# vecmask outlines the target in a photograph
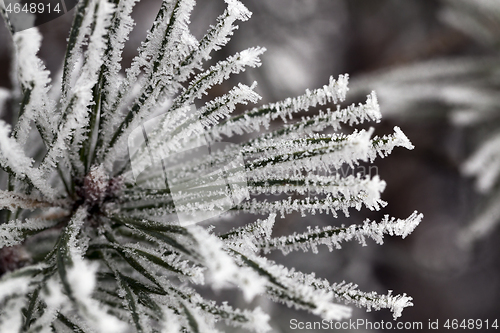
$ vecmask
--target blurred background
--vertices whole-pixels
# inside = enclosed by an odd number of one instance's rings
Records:
[[[388,158],[376,160],[377,173],[388,183],[383,197],[389,204],[379,212],[353,211],[349,218],[324,215],[302,217],[293,215],[277,221],[275,233],[279,235],[305,230],[308,225],[335,225],[360,223],[366,218],[380,220],[385,214],[404,219],[416,209],[426,217],[415,232],[405,239],[387,237],[384,246],[369,242],[367,248],[355,243],[345,244],[342,250],[331,252],[324,246],[317,254],[297,252],[284,256],[276,254],[269,256],[276,261],[333,282],[352,281],[365,291],[406,293],[413,297],[414,306],[405,310],[401,322],[422,322],[426,332],[429,321],[439,320],[441,326],[448,319],[466,319],[500,320],[500,229],[495,226],[500,217],[500,198],[497,180],[500,168],[500,0],[241,0],[253,13],[252,19],[241,24],[231,43],[213,58],[220,59],[245,48],[257,45],[267,47],[261,68],[247,71],[213,90],[214,95],[227,91],[237,82],[250,83],[257,81],[263,103],[280,100],[326,84],[330,75],[349,73],[351,80],[347,103],[360,103],[371,90],[377,91],[384,120],[375,126],[377,135],[389,133],[395,125],[400,126],[415,146],[413,152],[398,148]],[[69,14],[40,26],[45,39],[40,55],[53,74],[59,71],[72,18]],[[155,17],[160,0],[145,0],[138,4],[134,14],[137,24],[127,46],[123,65],[127,67]],[[319,318],[258,299],[258,304],[270,314],[275,332],[290,332],[290,319],[313,322]],[[198,38],[225,8],[223,0],[199,0],[192,19],[193,31]],[[10,88],[9,72],[11,48],[7,31],[2,23],[0,27],[0,87]],[[353,319],[364,318],[372,321],[393,320],[388,311],[366,313],[363,309],[355,309]],[[238,303],[241,296],[226,292],[215,296],[220,299],[231,298]]]

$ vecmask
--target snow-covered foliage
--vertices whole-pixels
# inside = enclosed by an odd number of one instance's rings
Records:
[[[227,8],[199,41],[190,33],[189,22],[195,0],[164,0],[153,24],[130,67],[122,74],[120,62],[123,48],[134,23],[130,15],[137,0],[81,0],[76,7],[60,83],[51,88],[50,75],[37,55],[42,37],[35,27],[12,35],[15,57],[12,74],[19,86],[10,91],[0,91],[0,107],[4,108],[4,100],[11,99],[13,124],[0,121],[0,163],[3,188],[0,193],[0,332],[216,332],[217,321],[258,332],[269,331],[268,315],[260,309],[241,310],[203,298],[191,285],[208,285],[215,289],[240,287],[247,302],[259,295],[314,313],[329,321],[349,318],[351,309],[342,303],[352,303],[368,310],[388,308],[397,319],[405,307],[412,305],[410,296],[358,291],[356,286],[345,282],[332,284],[272,262],[263,255],[276,249],[286,253],[300,249],[317,251],[319,244],[338,249],[343,241],[356,240],[365,245],[365,237],[382,244],[383,234],[407,237],[423,217],[416,212],[406,219],[384,218],[380,223],[367,221],[358,225],[310,229],[306,233],[272,238],[274,219],[294,212],[335,214],[365,207],[376,211],[387,204],[379,197],[387,184],[376,176],[351,175],[344,178],[334,171],[346,164],[352,166],[386,156],[396,147],[414,148],[397,126],[392,135],[373,136],[374,128],[346,132],[346,127],[370,121],[381,120],[376,94],[370,92],[365,103],[343,107],[336,105],[345,99],[348,88],[348,75],[341,75],[323,87],[283,101],[235,113],[237,106],[260,99],[253,86],[239,85],[223,95],[204,102],[201,97],[230,76],[260,65],[261,47],[248,48],[206,68],[203,63],[228,42],[236,26],[235,22],[248,20],[252,13],[238,0],[225,0]],[[223,213],[226,220],[238,214],[254,214],[256,221],[221,235],[187,220],[188,215],[211,217]],[[186,150],[202,146],[211,150],[186,162]],[[157,166],[144,164],[137,175],[131,161],[150,161]],[[240,137],[238,144],[219,145],[222,140],[231,136]],[[143,144],[131,140],[136,130],[145,135]],[[150,118],[156,126],[144,128]],[[261,197],[272,194],[275,201]],[[217,164],[224,171],[212,171]],[[313,108],[327,108],[315,113]]]
[[[497,55],[500,38],[500,2],[488,0],[442,0],[443,6],[439,13],[442,20],[493,51],[494,56],[485,56],[480,53],[459,57],[448,57],[415,63],[386,70],[363,77],[355,83],[351,92],[360,93],[375,88],[384,110],[384,116],[395,117],[424,118],[428,121],[447,117],[452,124],[463,128],[468,134],[467,143],[475,148],[460,166],[463,176],[474,177],[476,190],[485,196],[477,215],[461,233],[459,241],[463,245],[468,246],[483,238],[497,228],[500,223],[500,127],[500,62]]]

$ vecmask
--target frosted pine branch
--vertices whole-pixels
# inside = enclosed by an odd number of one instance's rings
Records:
[[[268,218],[264,220],[258,220],[254,223],[248,224],[243,227],[233,229],[229,232],[219,236],[222,240],[232,248],[243,253],[251,253],[260,251],[258,244],[261,239],[269,240],[271,236],[273,226],[275,222],[276,214],[270,214]]]
[[[256,108],[242,115],[236,116],[225,121],[214,128],[213,132],[216,137],[222,134],[229,137],[235,134],[242,134],[246,132],[260,131],[261,127],[269,128],[270,121],[280,117],[285,123],[287,118],[291,118],[293,114],[302,111],[307,111],[309,108],[328,103],[336,103],[344,100],[347,92],[348,75],[342,75],[336,80],[330,77],[330,82],[322,88],[311,91],[307,90],[304,95],[294,98],[289,98],[281,102],[271,104]]]
[[[371,238],[378,244],[383,244],[383,235],[388,234],[392,236],[400,236],[404,238],[412,232],[418,225],[424,216],[415,212],[406,219],[400,219],[390,218],[387,216],[379,223],[365,219],[363,225],[352,225],[348,227],[333,227],[329,226],[321,228],[310,229],[306,232],[301,234],[296,233],[292,235],[269,239],[260,240],[256,245],[266,253],[275,250],[280,250],[285,254],[298,250],[308,251],[310,249],[317,254],[319,245],[326,245],[330,251],[341,248],[341,243],[346,241],[357,240],[361,245],[366,246],[366,238]]]
[[[337,304],[333,302],[333,293],[328,291],[316,290],[308,284],[301,283],[289,275],[290,271],[285,267],[277,264],[264,258],[253,255],[246,256],[235,251],[237,258],[244,264],[252,267],[269,281],[267,287],[267,296],[274,300],[285,304],[290,307],[292,306],[298,309],[305,309],[327,320],[341,320],[350,317],[351,309],[345,306]]]
[[[469,157],[462,167],[463,173],[469,176],[473,176],[477,177],[476,184],[477,191],[484,193],[492,191],[493,187],[497,182],[500,175],[500,150],[498,147],[500,140],[500,134],[496,134],[481,144],[481,145],[473,155]]]
[[[0,209],[8,209],[14,211],[20,209],[34,210],[38,208],[46,208],[55,206],[56,205],[42,200],[38,197],[32,197],[17,193],[13,193],[9,191],[4,191],[0,190]]]
[[[391,153],[394,148],[398,146],[408,148],[406,149],[412,150],[414,147],[406,136],[397,125],[394,129],[394,134],[390,135],[385,135],[382,137],[376,137],[372,139],[373,149],[369,153],[369,157],[372,162],[378,154],[382,158],[387,156]]]
[[[270,331],[272,319],[259,308],[242,310],[206,299],[190,287],[203,284],[213,289],[240,288],[246,301],[264,296],[333,321],[350,317],[351,309],[338,301],[377,310],[387,308],[398,317],[411,298],[360,292],[352,284],[332,284],[266,260],[262,252],[317,249],[320,244],[336,249],[343,241],[373,239],[380,244],[385,234],[406,237],[423,218],[417,212],[404,220],[385,217],[380,223],[368,221],[361,225],[309,229],[304,233],[272,238],[273,228],[278,214],[345,214],[355,209],[379,210],[387,204],[380,197],[387,184],[377,176],[345,175],[338,170],[389,155],[395,147],[414,148],[399,127],[390,135],[374,136],[375,129],[351,129],[355,125],[380,121],[381,115],[375,92],[368,95],[364,104],[341,106],[348,90],[348,74],[330,79],[327,85],[298,96],[233,114],[237,107],[259,102],[255,82],[250,86],[240,84],[215,98],[210,91],[232,76],[260,66],[264,48],[252,47],[206,66],[205,62],[228,43],[239,21],[247,21],[252,13],[238,0],[225,0],[226,8],[200,40],[195,39],[189,27],[195,0],[163,0],[153,24],[130,67],[122,75],[122,53],[134,23],[131,14],[138,0],[79,0],[62,68],[62,82],[51,88],[50,75],[37,55],[42,39],[36,28],[17,33],[11,28],[15,52],[13,89],[0,92],[0,112],[12,112],[13,123],[0,122],[0,182],[6,185],[0,189],[0,309],[0,331],[40,332],[158,332],[217,332],[217,322],[260,333]],[[210,219],[216,225],[217,220],[235,221],[238,214],[262,215],[255,222],[240,225],[221,235],[196,223]],[[264,201],[262,195],[280,196]],[[298,119],[297,114],[307,111],[307,116]],[[234,143],[221,141],[231,136]]]
[[[265,134],[247,142],[244,146],[250,146],[260,142],[270,140],[276,138],[282,139],[297,138],[305,134],[309,134],[322,131],[330,127],[334,130],[339,130],[342,124],[352,125],[362,123],[365,121],[380,121],[381,117],[379,106],[374,92],[368,96],[365,104],[351,105],[346,108],[342,109],[338,105],[336,110],[332,110],[327,108],[325,112],[320,110],[319,115],[312,117],[308,116],[292,124],[285,125],[281,128],[272,132]],[[217,125],[211,135],[220,135]]]
[[[28,139],[28,135],[31,128],[31,122],[34,121],[38,128],[45,144],[50,144],[54,134],[55,128],[54,120],[48,116],[54,112],[55,102],[48,97],[48,93],[50,86],[50,80],[49,73],[45,68],[42,61],[37,57],[37,53],[40,49],[42,37],[36,29],[30,29],[14,34],[14,41],[17,55],[18,79],[22,90],[29,96],[29,100],[23,100],[20,107],[20,111],[21,115],[12,134],[18,139],[20,145],[24,145]]]
[[[367,309],[367,311],[385,309],[389,309],[393,314],[394,320],[401,316],[404,308],[411,306],[413,306],[412,299],[405,294],[399,295],[392,295],[392,291],[390,291],[385,295],[380,295],[375,292],[363,292],[357,289],[357,285],[343,282],[330,285],[329,281],[316,278],[314,274],[306,274],[294,271],[290,273],[290,277],[297,281],[311,286],[316,289],[333,292],[334,298],[347,304],[352,303],[359,307],[363,307]]]
[[[214,236],[207,233],[201,228],[190,228],[190,232],[199,246],[200,253],[206,266],[210,273],[213,285],[217,288],[222,287],[228,282],[232,282],[238,285],[243,290],[246,300],[250,301],[257,295],[264,291],[265,280],[257,274],[253,270],[245,268],[240,268],[236,265],[231,257],[223,251],[223,243]]]
[[[28,236],[36,234],[41,231],[49,229],[55,226],[57,223],[53,221],[49,221],[38,219],[28,219],[23,221],[19,220],[14,220],[4,223],[0,225],[0,248],[13,246],[22,243]]]
[[[10,126],[0,119],[0,166],[18,179],[33,185],[44,195],[49,199],[53,199],[55,195],[54,189],[48,184],[39,168],[33,168],[34,161],[25,155],[21,145],[12,137],[10,137]]]
[[[413,306],[412,298],[405,294],[397,295],[392,295],[392,291],[389,291],[387,295],[380,295],[375,292],[364,292],[357,290],[357,286],[353,284],[346,284],[342,283],[333,285],[332,288],[336,294],[336,298],[343,301],[347,304],[352,303],[359,307],[363,307],[367,309],[367,311],[385,309],[389,309],[393,314],[394,319],[401,317],[403,310],[407,307]]]

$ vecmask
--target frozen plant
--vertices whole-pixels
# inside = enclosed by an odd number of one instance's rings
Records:
[[[343,211],[347,216],[350,208],[378,210],[386,204],[379,196],[386,184],[376,176],[371,178],[351,175],[341,178],[335,169],[386,156],[398,145],[412,150],[412,145],[398,127],[392,135],[372,136],[373,129],[340,133],[341,125],[354,125],[368,121],[379,122],[380,114],[375,93],[371,93],[364,104],[327,109],[300,119],[297,115],[315,107],[333,105],[345,100],[349,76],[342,75],[322,87],[299,96],[232,115],[237,105],[259,100],[254,86],[238,85],[227,93],[206,102],[200,99],[214,86],[249,67],[258,67],[264,48],[249,48],[205,69],[202,64],[227,43],[236,26],[234,22],[248,20],[251,14],[238,0],[226,0],[227,8],[199,41],[189,32],[189,19],[195,0],[164,0],[154,22],[131,65],[122,76],[120,63],[123,47],[134,24],[130,14],[138,0],[81,0],[76,7],[60,83],[51,86],[50,75],[37,55],[42,38],[36,28],[15,33],[1,0],[0,7],[12,35],[14,55],[13,67],[14,89],[2,92],[2,98],[10,100],[12,124],[0,120],[0,164],[2,171],[0,242],[0,332],[217,332],[216,322],[260,332],[269,331],[268,315],[258,308],[243,310],[202,298],[191,286],[206,284],[215,289],[239,287],[248,301],[259,295],[313,313],[327,320],[341,320],[350,317],[350,308],[345,303],[376,310],[387,308],[398,318],[404,308],[413,304],[408,296],[359,291],[354,283],[331,283],[272,262],[262,254],[274,251],[315,250],[322,243],[332,250],[345,241],[356,240],[365,245],[366,237],[382,243],[384,234],[406,237],[423,217],[416,212],[406,219],[385,218],[379,223],[368,221],[347,227],[331,226],[285,237],[271,237],[275,218],[296,212],[333,214]],[[212,215],[218,208],[226,221],[239,214],[256,214],[256,221],[221,235],[189,221],[189,216]],[[223,145],[220,150],[183,162],[180,153],[193,147],[214,146],[226,138],[256,133],[238,144]],[[147,144],[135,148],[129,143],[138,127],[146,135],[144,123],[153,118],[157,126],[144,137]],[[141,173],[135,175],[131,160],[146,161],[149,155],[159,167],[142,166]],[[212,172],[213,166],[233,160],[232,156],[242,156],[243,165],[225,166],[221,172]],[[263,201],[259,195],[288,193]],[[227,212],[227,197],[237,197]],[[185,184],[174,195],[172,185]],[[162,152],[160,160],[151,150]]]
[[[475,147],[459,168],[464,176],[474,177],[477,192],[483,195],[483,200],[469,224],[461,229],[458,239],[459,243],[467,249],[499,228],[500,220],[500,133],[500,62],[497,54],[500,43],[500,2],[488,0],[441,0],[444,6],[438,13],[441,20],[472,38],[479,45],[483,45],[492,51],[492,55],[475,54],[458,57],[445,57],[397,67],[369,75],[354,83],[354,90],[359,93],[375,87],[386,116],[397,118],[424,118],[429,121],[448,117],[452,124],[463,129],[467,136],[467,144]]]

